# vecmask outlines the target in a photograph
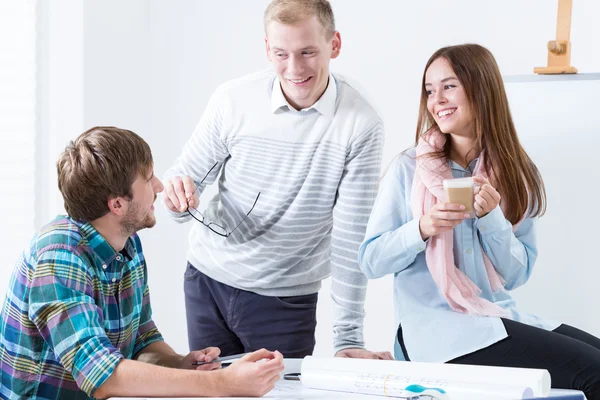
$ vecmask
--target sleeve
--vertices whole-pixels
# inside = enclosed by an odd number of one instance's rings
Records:
[[[178,176],[190,176],[198,186],[199,195],[204,191],[205,187],[214,183],[224,162],[229,156],[228,148],[223,139],[223,123],[226,112],[227,101],[223,89],[219,88],[212,96],[192,135],[185,145],[175,164],[165,173],[164,180],[167,181]],[[186,222],[192,217],[187,214],[168,211],[176,222]],[[216,164],[215,168],[211,171],[209,177],[205,174]],[[199,184],[205,176],[207,176],[201,186]]]
[[[104,329],[101,310],[94,302],[92,281],[87,271],[87,266],[82,259],[69,251],[49,250],[38,255],[37,264],[32,276],[31,289],[29,295],[29,316],[45,341],[50,347],[63,367],[72,374],[79,388],[89,396],[108,379],[123,356],[118,349],[114,347],[108,338]]]
[[[514,233],[512,224],[506,219],[499,205],[498,206],[485,216],[478,219],[476,223],[484,252],[489,257],[498,273],[502,276],[506,283],[505,288],[511,290],[518,288],[527,282],[531,275],[538,254],[535,229],[538,218],[525,218]]]
[[[413,219],[410,211],[410,204],[405,200],[410,197],[407,195],[404,180],[398,171],[402,159],[400,155],[390,167],[380,183],[380,189],[367,226],[365,238],[359,250],[359,264],[363,272],[371,279],[379,278],[389,274],[397,273],[409,267],[415,260],[418,254],[425,250],[426,244],[421,237],[418,219]]]
[[[144,262],[143,266],[144,270],[144,291],[142,303],[142,308],[140,316],[139,328],[136,334],[133,353],[133,359],[140,352],[149,345],[155,342],[164,340],[152,318],[152,312],[147,275],[147,268]]]
[[[379,121],[375,126],[358,136],[351,145],[346,159],[344,171],[338,187],[336,202],[333,209],[333,223],[331,245],[331,259],[332,279],[331,294],[333,302],[333,321],[334,349],[336,353],[345,348],[356,347],[360,348],[364,347],[363,333],[364,303],[367,287],[367,278],[359,269],[357,261],[357,251],[364,234],[369,214],[375,197],[377,180],[379,176],[384,134],[382,125]]]

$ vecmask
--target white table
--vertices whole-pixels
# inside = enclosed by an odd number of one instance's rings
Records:
[[[262,398],[269,399],[288,400],[323,399],[340,399],[363,400],[381,400],[386,398],[382,396],[366,395],[349,393],[328,391],[311,389],[304,387],[300,381],[290,381],[282,378],[276,385],[274,389]],[[302,359],[284,359],[285,368],[283,374],[300,372]],[[550,394],[550,398],[556,396],[563,394],[582,393],[577,391],[561,390],[553,389]],[[133,400],[133,398],[111,398],[111,400]],[[217,398],[197,398],[207,400],[217,400]],[[148,400],[158,400],[155,398],[148,398]],[[249,398],[235,398],[238,399],[251,399]]]

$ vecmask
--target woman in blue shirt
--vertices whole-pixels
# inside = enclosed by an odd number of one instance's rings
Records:
[[[583,390],[588,399],[600,399],[600,339],[570,326],[519,311],[509,292],[527,282],[537,256],[535,228],[536,218],[544,213],[546,200],[543,182],[537,169],[520,144],[512,120],[500,72],[492,54],[480,45],[467,44],[439,49],[428,61],[423,77],[416,145],[396,158],[380,182],[380,188],[359,253],[361,270],[371,279],[393,273],[395,277],[395,306],[398,325],[396,359],[546,369],[551,373],[553,387]],[[448,203],[442,184],[443,179],[472,177],[476,184],[473,215],[466,213],[463,205]]]

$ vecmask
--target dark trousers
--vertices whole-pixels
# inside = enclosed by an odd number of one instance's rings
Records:
[[[299,296],[283,297],[265,296],[231,287],[210,278],[188,263],[184,278],[184,287],[189,346],[191,350],[197,350],[212,346],[220,347],[222,356],[258,350],[262,348],[279,351],[287,358],[302,358],[313,353],[315,343],[317,293]]]
[[[448,363],[461,364],[547,369],[550,373],[553,388],[571,389],[583,391],[588,400],[600,400],[600,339],[576,328],[563,324],[553,331],[548,331],[507,319],[502,319],[509,336],[503,340],[485,348],[450,361]],[[401,329],[399,329],[398,339],[405,354],[404,344],[401,338]]]

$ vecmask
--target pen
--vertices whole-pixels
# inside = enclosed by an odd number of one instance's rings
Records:
[[[233,361],[243,357],[247,354],[250,354],[248,353],[241,353],[243,354],[239,354],[222,357],[218,357],[213,360],[209,361],[196,361],[191,363],[192,366],[196,366],[203,365],[205,364],[218,362]]]

